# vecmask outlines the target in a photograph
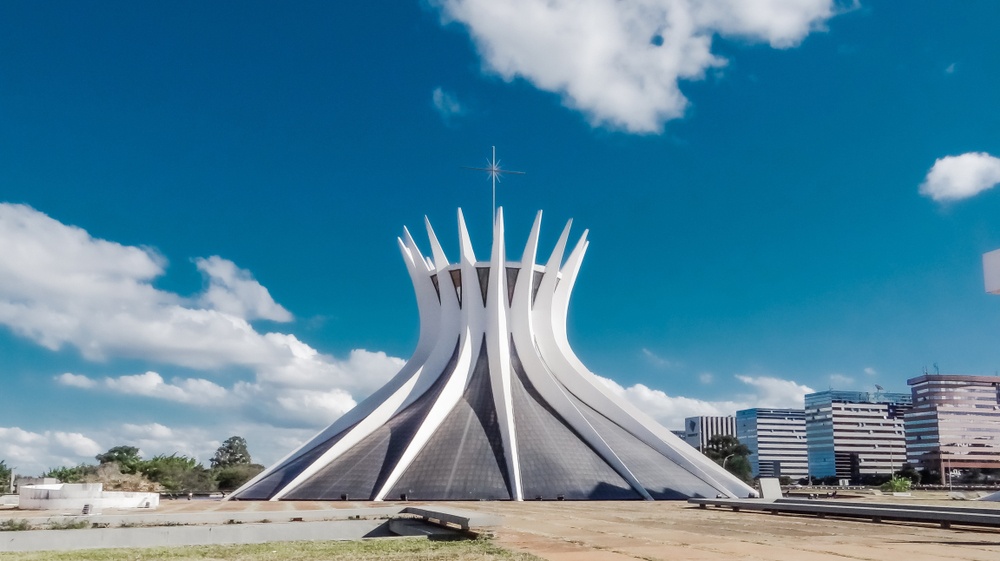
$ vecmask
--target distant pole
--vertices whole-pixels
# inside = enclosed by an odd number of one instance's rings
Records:
[[[492,185],[492,218],[491,222],[496,220],[496,185],[500,180],[500,176],[504,174],[508,174],[525,175],[526,172],[506,170],[501,169],[500,163],[496,158],[496,149],[493,145],[491,159],[487,161],[487,167],[483,168],[462,166],[465,169],[480,171],[484,171],[488,173],[491,179]]]

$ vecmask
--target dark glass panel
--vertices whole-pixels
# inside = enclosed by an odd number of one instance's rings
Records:
[[[527,378],[512,342],[512,367],[516,375],[511,380],[515,425],[524,498],[528,500],[537,498],[554,499],[561,495],[566,499],[591,499],[616,500],[637,499],[642,497],[584,441],[540,396]]]
[[[462,304],[462,275],[460,269],[456,269],[454,270],[450,270],[449,272],[458,300],[460,308]]]
[[[410,500],[448,500],[511,499],[502,441],[490,384],[489,367],[485,344],[484,343],[468,386],[462,397],[388,495],[392,499],[405,493]]]
[[[476,267],[482,297],[483,305],[486,306],[489,280],[489,267]]]
[[[457,342],[452,356],[443,373],[423,395],[387,422],[285,496],[286,500],[338,500],[343,495],[362,500],[371,500],[385,480],[412,439],[413,435],[422,423],[445,383],[453,373],[458,356],[459,346]]]
[[[512,305],[512,301],[516,283],[520,270],[519,268],[507,267],[506,270],[506,274],[508,305]]]

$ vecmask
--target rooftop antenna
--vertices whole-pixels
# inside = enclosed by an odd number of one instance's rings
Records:
[[[492,159],[487,161],[487,167],[483,168],[462,166],[465,169],[480,171],[484,171],[488,173],[492,181],[492,219],[495,220],[496,216],[496,185],[500,180],[500,176],[504,174],[509,174],[524,175],[526,172],[506,170],[501,169],[500,163],[496,158],[496,153],[495,146],[492,146]]]
[[[938,365],[935,361],[933,364],[933,367],[936,375],[939,375],[940,373]]]

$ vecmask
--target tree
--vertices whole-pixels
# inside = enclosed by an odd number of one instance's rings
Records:
[[[132,474],[137,472],[142,462],[142,458],[139,454],[139,448],[131,446],[117,446],[110,449],[106,452],[95,457],[101,465],[111,463],[117,463],[122,473],[128,474]]]
[[[168,456],[164,455],[159,455],[142,463],[140,469],[141,473],[151,480],[157,483],[166,491],[174,493],[191,490],[184,487],[192,482],[191,472],[197,468],[205,469],[194,459],[181,455],[173,454]],[[198,490],[209,490],[199,488]]]
[[[239,465],[244,465],[251,464],[251,458],[247,448],[246,440],[240,436],[232,436],[225,441],[217,450],[214,457],[210,461],[213,468],[220,468]]]
[[[738,441],[736,437],[728,435],[719,435],[711,437],[703,453],[727,470],[741,479],[748,482],[752,480],[752,472],[748,457],[750,453],[749,448]]]
[[[908,463],[904,463],[899,471],[898,471],[893,475],[910,480],[912,484],[916,485],[920,484],[922,477],[920,472],[916,470],[912,464]]]
[[[95,474],[97,470],[96,466],[82,464],[71,467],[64,467],[53,468],[43,475],[43,477],[54,478],[63,483],[77,483],[81,482],[88,476]]]
[[[6,461],[0,460],[0,494],[5,494],[9,492],[11,488],[12,469],[5,464]]]
[[[220,491],[227,492],[234,491],[264,470],[264,466],[257,464],[245,464],[225,467],[215,469],[215,477]]]

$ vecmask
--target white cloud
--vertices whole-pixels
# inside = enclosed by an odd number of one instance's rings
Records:
[[[10,468],[16,468],[16,472],[22,474],[37,475],[52,467],[67,465],[74,465],[86,460],[93,460],[94,456],[102,451],[101,446],[91,438],[78,432],[46,431],[39,433],[26,430],[16,427],[0,427],[0,456]]]
[[[829,381],[831,386],[836,389],[849,389],[855,382],[853,378],[839,373],[834,373],[829,376]]]
[[[866,367],[865,369],[864,367],[864,372],[866,375],[873,376],[877,375],[877,371],[872,367]]]
[[[983,152],[971,152],[955,156],[947,156],[936,160],[919,189],[920,194],[941,202],[965,199],[991,188],[1000,183],[1000,159]]]
[[[169,427],[159,423],[138,424],[126,423],[110,429],[89,430],[85,433],[52,431],[34,432],[16,427],[0,427],[0,457],[19,474],[32,476],[42,474],[51,468],[95,463],[96,455],[118,445],[137,446],[142,457],[147,459],[157,455],[179,454],[194,458],[207,466],[214,453],[224,439],[237,434],[246,438],[253,460],[268,466],[312,437],[316,429],[287,429],[255,422],[246,422],[227,426],[223,429],[215,428],[208,429],[202,425]]]
[[[166,383],[160,374],[150,371],[143,374],[103,379],[103,386],[110,390],[121,393],[133,395],[139,395],[183,403],[202,405],[215,405],[224,404],[227,397],[226,389],[210,381],[203,379],[186,379],[174,378],[171,383]]]
[[[200,258],[195,260],[196,267],[208,278],[209,286],[199,299],[202,306],[249,320],[260,319],[267,319],[280,322],[287,322],[293,319],[292,314],[273,300],[268,290],[257,282],[249,272],[236,266],[233,262],[217,256],[212,256],[206,259]]]
[[[404,360],[357,348],[345,360],[325,355],[290,334],[257,332],[248,320],[264,318],[282,322],[292,318],[249,273],[224,258],[211,257],[194,261],[209,281],[205,291],[191,299],[155,288],[151,283],[165,272],[166,260],[152,249],[128,246],[94,238],[81,228],[65,225],[27,206],[0,203],[0,245],[5,252],[0,264],[0,325],[51,350],[75,346],[87,360],[101,361],[113,358],[130,358],[200,370],[240,367],[253,371],[260,398],[272,402],[265,406],[276,419],[286,414],[288,422],[303,423],[304,410],[322,412],[309,425],[320,426],[333,420],[330,415],[343,410],[343,404],[376,390],[403,365]],[[55,379],[65,387],[100,388],[196,405],[212,405],[232,391],[200,377],[175,378],[167,382],[156,371],[100,380],[66,372]],[[334,393],[320,403],[307,403],[306,395],[291,390],[311,388]]]
[[[641,351],[645,359],[649,361],[655,367],[663,369],[675,366],[673,362],[656,354],[647,348],[642,348]]]
[[[660,390],[652,389],[642,384],[637,384],[626,388],[607,378],[598,377],[611,390],[657,420],[668,428],[682,428],[684,418],[694,416],[712,416],[733,415],[738,410],[756,407],[773,407],[802,408],[805,394],[814,392],[810,387],[788,380],[763,376],[755,377],[738,375],[734,377],[747,386],[751,393],[740,393],[732,399],[713,401],[677,396],[671,396]]]
[[[814,393],[813,389],[808,386],[789,380],[766,376],[752,377],[738,374],[735,378],[754,389],[754,393],[751,398],[754,407],[797,408],[803,407],[804,396],[809,393]]]
[[[61,384],[67,386],[88,389],[94,388],[98,385],[97,382],[85,376],[73,374],[68,372],[55,377],[56,381]]]
[[[711,384],[714,380],[714,375],[710,372],[704,372],[699,375],[699,381],[703,384]]]
[[[443,22],[460,22],[467,27],[487,69],[509,80],[523,78],[542,90],[559,93],[567,106],[584,112],[594,125],[605,125],[637,133],[660,132],[665,121],[683,116],[688,101],[678,88],[678,81],[702,79],[707,69],[725,66],[727,61],[712,52],[712,39],[717,35],[770,44],[774,48],[794,47],[836,13],[834,0],[639,0],[627,2],[608,0],[430,0],[441,10]]]
[[[435,109],[441,117],[446,123],[450,123],[454,118],[460,116],[465,113],[465,109],[454,94],[446,91],[439,86],[432,91],[432,102]]]
[[[951,74],[955,72],[956,68],[956,63],[952,63],[946,67],[945,71],[947,74]]]

